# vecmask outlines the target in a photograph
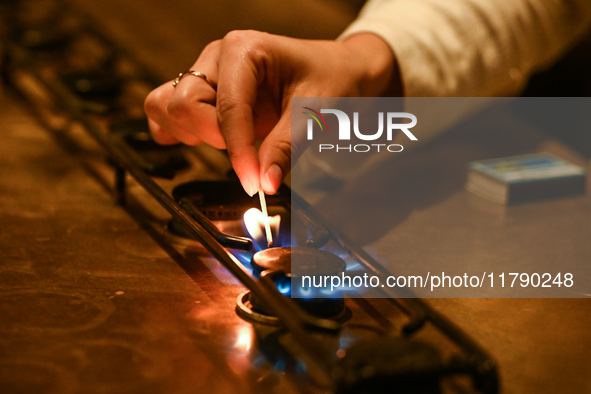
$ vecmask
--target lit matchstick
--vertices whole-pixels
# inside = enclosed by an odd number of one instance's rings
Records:
[[[269,248],[273,246],[273,242],[269,219],[266,202],[264,192],[261,190],[259,190],[259,195],[261,206],[261,211],[262,209],[264,223],[267,240],[268,246]]]

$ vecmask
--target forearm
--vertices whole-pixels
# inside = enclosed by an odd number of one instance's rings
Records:
[[[405,95],[410,96],[494,96],[516,94],[523,87],[531,73],[548,65],[584,34],[591,21],[591,2],[587,0],[562,0],[558,1],[542,0],[371,0],[354,23],[342,35],[341,40],[362,32],[370,32],[379,35],[389,44],[395,54]]]
[[[353,34],[343,39],[342,44],[348,48],[354,55],[358,59],[363,59],[364,61],[359,63],[363,68],[362,74],[363,76],[361,84],[363,87],[360,92],[360,95],[366,97],[379,97],[383,96],[390,97],[403,95],[397,60],[389,44],[379,36],[372,33],[361,32],[357,34]]]

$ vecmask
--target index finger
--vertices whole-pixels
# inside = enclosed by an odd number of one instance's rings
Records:
[[[222,41],[222,45],[219,72],[217,103],[216,105],[218,120],[233,167],[245,191],[252,196],[260,189],[260,181],[258,153],[255,146],[255,137],[253,119],[253,110],[256,102],[258,86],[264,77],[264,70],[261,56],[264,52],[260,48],[260,41],[255,32],[231,32]]]

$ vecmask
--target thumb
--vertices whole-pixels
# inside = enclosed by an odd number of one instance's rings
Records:
[[[291,120],[291,112],[289,108],[283,114],[279,121],[263,141],[259,149],[258,155],[260,166],[260,184],[263,190],[268,194],[274,194],[278,189],[285,176],[310,144],[305,137],[305,128],[301,129],[300,128],[292,129]]]
[[[291,117],[288,109],[269,134],[265,138],[261,144],[258,154],[260,166],[260,184],[265,193],[270,194],[275,194],[284,178],[291,168],[292,153],[291,128]]]

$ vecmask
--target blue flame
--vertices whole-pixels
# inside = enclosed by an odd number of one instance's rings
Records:
[[[230,250],[230,251],[234,257],[236,257],[238,260],[243,266],[248,273],[252,275],[252,267],[251,263],[253,255],[253,253],[239,250],[232,250],[234,249]]]
[[[274,370],[277,372],[284,372],[286,367],[286,364],[284,360],[277,360],[274,366]]]
[[[307,373],[307,366],[306,364],[302,362],[298,362],[296,368],[296,372],[301,373]]]
[[[302,297],[306,298],[311,297],[313,292],[312,289],[313,288],[309,288],[303,289],[305,288],[299,288],[299,292]]]
[[[324,295],[331,296],[337,295],[336,294],[339,289],[340,288],[336,288],[333,290],[326,288],[324,288],[320,290],[320,293]]]
[[[290,294],[291,288],[290,284],[288,283],[278,283],[277,286],[279,292],[285,295]]]

